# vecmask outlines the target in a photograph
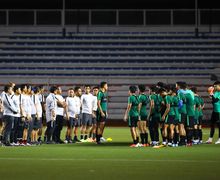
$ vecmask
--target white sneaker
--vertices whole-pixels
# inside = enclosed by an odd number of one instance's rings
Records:
[[[164,142],[162,142],[162,145],[166,145],[167,144],[164,140]]]
[[[103,137],[101,137],[100,140],[100,142],[106,142],[106,139]]]
[[[213,139],[211,138],[209,138],[206,142],[206,144],[211,144]]]
[[[167,145],[170,147],[172,147],[172,143],[169,142]]]
[[[196,145],[199,143],[199,140],[193,140],[193,144]]]
[[[220,138],[214,143],[216,144],[220,144]]]
[[[18,143],[14,143],[14,146],[18,146],[21,145],[17,142]]]
[[[140,143],[138,143],[139,146],[137,147],[144,147],[144,145]]]
[[[135,147],[144,147],[140,145],[142,145],[143,144],[137,143]]]

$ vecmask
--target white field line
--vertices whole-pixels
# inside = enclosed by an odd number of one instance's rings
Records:
[[[166,162],[172,162],[189,163],[220,163],[220,161],[210,160],[181,160],[175,159],[177,160],[172,160],[166,159],[168,160],[162,159],[164,160],[148,159],[139,159],[134,160],[128,159],[87,159],[69,158],[35,158],[1,158],[0,156],[0,160],[13,161],[32,161],[95,161],[100,162],[104,161],[111,162]]]

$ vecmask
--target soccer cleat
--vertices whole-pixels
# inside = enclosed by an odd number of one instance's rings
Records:
[[[129,146],[131,147],[137,147],[137,144],[133,144],[131,145]]]
[[[199,140],[193,140],[193,144],[195,145],[199,144]]]
[[[140,143],[138,143],[136,147],[144,147],[144,145]]]
[[[169,142],[167,145],[170,147],[173,147],[173,144]]]
[[[192,143],[187,143],[186,146],[188,147],[192,147]]]
[[[21,145],[17,142],[18,143],[14,143],[14,146],[18,146]]]
[[[163,144],[161,145],[165,145],[166,147],[167,143],[165,141],[161,143]]]
[[[216,144],[220,144],[220,138],[214,143]]]
[[[106,142],[106,139],[103,137],[101,137],[100,140],[102,142]]]
[[[143,147],[149,147],[149,144],[143,144]]]
[[[80,142],[86,142],[86,140],[82,139],[81,138]]]
[[[209,138],[206,142],[206,144],[212,144],[212,138]]]

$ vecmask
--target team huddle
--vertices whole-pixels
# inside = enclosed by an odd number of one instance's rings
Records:
[[[78,87],[68,89],[68,95],[65,99],[62,95],[62,89],[58,86],[54,86],[50,87],[50,93],[45,99],[44,94],[44,87],[42,86],[33,87],[25,84],[19,86],[12,83],[5,86],[0,98],[0,109],[3,115],[2,120],[2,127],[0,131],[0,141],[3,146],[22,146],[39,145],[43,141],[48,144],[53,144],[81,142],[95,142],[99,144],[104,141],[103,134],[107,117],[107,94],[108,86],[106,82],[101,82],[99,87],[93,87],[92,90],[90,85],[84,85],[84,94],[82,94],[82,89]],[[64,122],[66,122],[67,128],[65,141],[61,140],[61,132],[63,128]],[[43,120],[46,120],[46,129],[43,133]],[[80,130],[80,137],[78,136],[79,132]]]
[[[205,106],[203,98],[199,95],[196,87],[189,88],[185,82],[178,82],[174,85],[167,85],[161,82],[156,84],[158,85],[151,86],[149,95],[145,93],[146,90],[144,85],[134,86],[129,86],[129,92],[128,105],[124,117],[124,121],[128,122],[133,140],[131,147],[141,147],[150,145],[156,148],[167,146],[173,147],[182,146],[191,146],[194,144],[202,144],[202,128],[203,110]],[[208,92],[212,100],[213,110],[211,120],[211,127],[210,136],[206,143],[212,143],[215,130],[215,124],[218,124],[219,130],[219,138],[214,144],[220,144],[220,82],[216,81],[213,86],[209,88]],[[159,144],[159,128],[162,139],[162,144]],[[151,144],[148,138],[148,132],[147,127],[148,127],[151,140]],[[147,111],[147,105],[149,105],[149,111]],[[139,95],[136,94],[138,90]],[[139,136],[141,141],[139,143]]]

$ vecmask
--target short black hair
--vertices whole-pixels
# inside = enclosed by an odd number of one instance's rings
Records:
[[[26,86],[27,88],[27,84],[22,84],[20,87],[22,92],[25,88]]]
[[[37,87],[33,87],[33,91],[35,94],[39,92],[40,92],[40,87],[38,85]]]
[[[173,93],[177,93],[177,89],[175,85],[171,84],[173,85],[170,85],[170,89]]]
[[[78,86],[77,85],[74,89],[74,92],[76,92],[80,89],[82,88]]]
[[[137,91],[137,87],[135,86],[131,86],[130,85],[129,90],[131,93],[135,93]]]
[[[20,88],[22,88],[18,85],[15,85],[13,89],[14,93],[15,92]]]
[[[196,87],[191,87],[190,89],[195,93],[199,92],[198,91]]]
[[[145,92],[146,90],[146,89],[145,85],[138,85],[138,87],[140,91],[141,92]]]
[[[56,86],[51,86],[50,88],[50,92],[53,93],[57,90],[58,90],[58,87]]]
[[[12,89],[12,86],[10,85],[5,85],[4,90],[6,92],[6,94],[11,87]]]
[[[38,85],[39,89],[43,89],[44,87],[44,85],[39,85],[39,87]]]
[[[91,89],[91,86],[90,85],[86,85],[84,86],[85,88],[88,87]]]
[[[162,82],[158,82],[157,85],[159,88],[165,87],[166,84]]]
[[[220,81],[215,81],[213,85],[220,85]]]
[[[187,85],[187,83],[182,81],[179,81],[175,83],[182,89],[186,89]]]
[[[101,82],[100,85],[101,88],[105,88],[103,87],[108,83],[106,82]]]
[[[156,85],[152,85],[151,87],[150,85],[150,89],[152,92],[156,92],[157,93],[159,89]]]
[[[98,85],[97,87],[96,85],[94,88],[93,86],[93,91],[95,89],[99,89]]]
[[[162,89],[161,87],[158,91],[158,93],[167,92],[167,90],[166,89],[162,87]]]
[[[68,90],[75,90],[73,88],[69,88]]]

